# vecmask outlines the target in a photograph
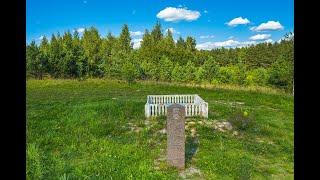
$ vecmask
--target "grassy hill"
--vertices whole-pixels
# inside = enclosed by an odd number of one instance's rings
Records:
[[[119,179],[176,179],[184,177],[203,179],[234,179],[247,178],[259,179],[267,177],[274,179],[293,179],[294,152],[293,111],[294,104],[292,96],[281,93],[274,93],[218,88],[185,87],[174,85],[150,83],[138,83],[130,85],[123,82],[107,80],[92,79],[84,81],[68,80],[27,80],[27,176],[32,179],[36,177],[61,179],[72,178]],[[162,131],[165,127],[165,117],[159,117],[146,121],[144,114],[144,106],[148,94],[198,94],[209,103],[209,118],[205,120],[198,118],[187,118],[188,123],[186,149],[186,171],[182,172],[166,166],[165,160],[166,136]],[[248,112],[256,119],[254,127],[235,135],[231,132],[219,132],[213,129],[210,123],[225,120],[237,109]],[[196,137],[192,136],[192,131],[196,132]]]

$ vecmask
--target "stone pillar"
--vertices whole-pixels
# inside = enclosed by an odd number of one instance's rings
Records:
[[[176,167],[180,169],[184,169],[185,167],[185,107],[181,105],[177,104],[173,104],[168,107],[167,112],[167,161],[169,165]]]
[[[145,117],[149,118],[150,116],[150,107],[149,103],[146,103],[145,106]]]

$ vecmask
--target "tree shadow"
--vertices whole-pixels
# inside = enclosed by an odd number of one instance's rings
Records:
[[[196,153],[198,149],[199,143],[198,137],[194,137],[190,135],[189,134],[186,138],[185,151],[185,160],[186,164],[192,163],[191,162],[193,157]]]

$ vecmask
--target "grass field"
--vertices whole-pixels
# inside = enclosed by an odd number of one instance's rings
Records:
[[[27,179],[156,179],[178,179],[184,177],[194,179],[293,179],[294,156],[293,131],[293,97],[282,93],[269,93],[239,90],[210,88],[190,87],[138,83],[129,85],[123,82],[93,79],[84,81],[70,80],[27,80]],[[165,118],[161,117],[146,121],[144,114],[144,107],[147,94],[198,94],[209,103],[209,122],[226,120],[232,112],[238,109],[245,110],[255,117],[256,122],[254,127],[235,136],[230,132],[220,132],[216,131],[198,118],[186,120],[196,122],[191,128],[196,130],[197,138],[191,136],[190,130],[185,131],[187,135],[186,150],[186,169],[197,173],[182,172],[166,166],[165,160],[166,134],[160,132],[165,126]]]

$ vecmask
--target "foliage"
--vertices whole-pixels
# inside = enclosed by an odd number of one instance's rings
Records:
[[[269,83],[279,88],[291,90],[293,85],[293,67],[290,62],[286,61],[281,59],[272,64],[271,68],[270,69],[270,74]]]
[[[130,61],[125,61],[123,66],[122,69],[122,73],[121,73],[123,77],[129,84],[133,82],[134,82],[134,80],[138,77],[138,73],[137,68],[134,63],[133,63]]]
[[[170,30],[163,32],[160,22],[157,22],[150,32],[147,28],[143,35],[140,48],[134,50],[128,25],[124,24],[118,37],[113,36],[109,31],[106,37],[101,37],[98,31],[95,27],[91,27],[85,30],[81,37],[76,30],[72,35],[68,30],[61,37],[59,33],[52,35],[50,42],[45,36],[38,46],[34,41],[27,45],[26,52],[27,77],[31,76],[38,79],[42,79],[47,74],[54,78],[76,78],[99,77],[110,77],[119,79],[123,78],[122,72],[127,72],[124,68],[128,68],[130,63],[124,66],[125,62],[133,60],[138,72],[136,79],[145,80],[155,80],[193,83],[191,82],[204,83],[208,83],[217,82],[227,84],[271,86],[290,91],[293,89],[294,43],[294,34],[286,34],[280,42],[270,43],[261,43],[247,47],[237,48],[219,48],[210,50],[198,50],[196,47],[196,39],[188,35],[185,39],[181,37],[175,42],[173,34]],[[131,56],[135,58],[127,58]]]
[[[217,80],[222,83],[226,83],[235,84],[239,83],[240,84],[243,79],[243,74],[242,70],[239,66],[231,65],[230,66],[220,67],[218,71],[218,73],[216,77]]]
[[[258,68],[256,69],[252,69],[254,70],[247,71],[245,80],[245,84],[248,85],[259,85],[263,86],[268,84],[267,83],[269,79],[269,74],[267,69],[262,68]]]
[[[171,73],[174,67],[174,66],[172,62],[171,60],[170,62],[170,59],[164,56],[160,59],[159,64],[160,73],[159,71],[160,76],[160,80],[165,81],[171,81]]]

